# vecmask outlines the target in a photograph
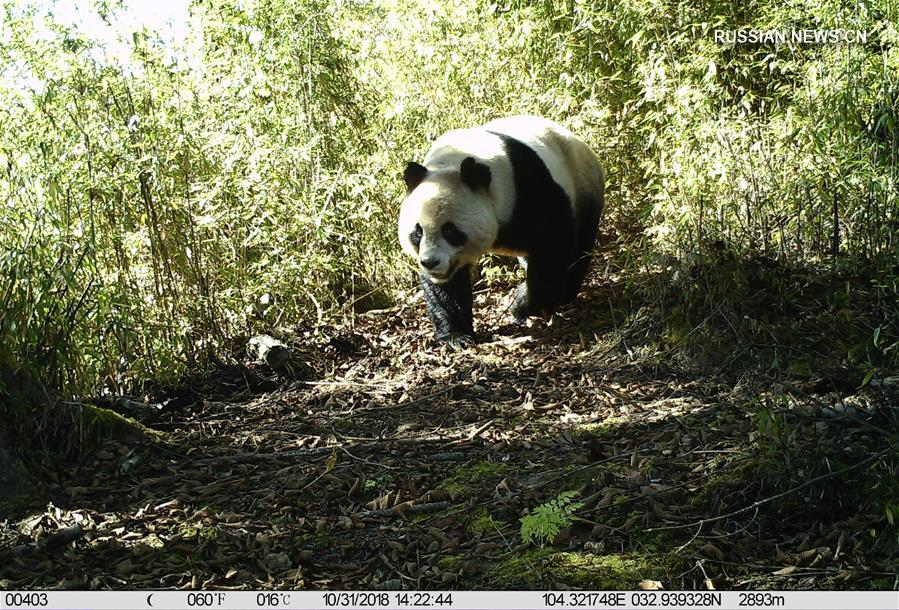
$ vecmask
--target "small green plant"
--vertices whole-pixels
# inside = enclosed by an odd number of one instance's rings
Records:
[[[506,524],[503,522],[494,518],[486,509],[481,509],[473,514],[468,526],[468,530],[473,534],[486,534],[501,531]]]
[[[536,542],[542,545],[553,540],[559,533],[561,529],[571,524],[574,519],[573,513],[581,507],[582,503],[573,501],[577,495],[577,491],[567,491],[561,493],[553,500],[537,507],[532,514],[526,516],[521,519],[521,535],[524,542],[529,544]]]

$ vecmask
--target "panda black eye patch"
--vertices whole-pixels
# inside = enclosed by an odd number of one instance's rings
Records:
[[[464,245],[467,241],[467,235],[463,232],[452,222],[448,222],[443,224],[441,231],[443,237],[451,246],[458,247]]]
[[[417,248],[419,247],[423,234],[423,231],[420,224],[416,223],[413,231],[409,237],[412,244]]]

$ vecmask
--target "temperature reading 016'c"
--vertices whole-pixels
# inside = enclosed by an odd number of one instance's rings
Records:
[[[256,601],[257,607],[264,608],[277,608],[289,606],[290,602],[290,593],[270,592],[256,594]]]

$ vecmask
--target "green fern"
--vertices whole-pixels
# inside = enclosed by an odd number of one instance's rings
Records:
[[[521,531],[522,540],[526,543],[538,542],[542,545],[553,540],[559,533],[561,529],[571,524],[574,519],[573,513],[581,507],[582,503],[573,500],[577,495],[578,491],[567,491],[561,493],[553,500],[537,507],[531,514],[521,518]]]

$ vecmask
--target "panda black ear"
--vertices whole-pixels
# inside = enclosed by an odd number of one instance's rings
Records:
[[[424,166],[414,162],[409,162],[403,173],[403,178],[407,188],[407,192],[411,192],[413,190],[421,183],[428,171]]]
[[[491,173],[488,166],[478,162],[472,157],[467,157],[462,161],[460,169],[462,181],[473,190],[489,187],[491,180]]]

